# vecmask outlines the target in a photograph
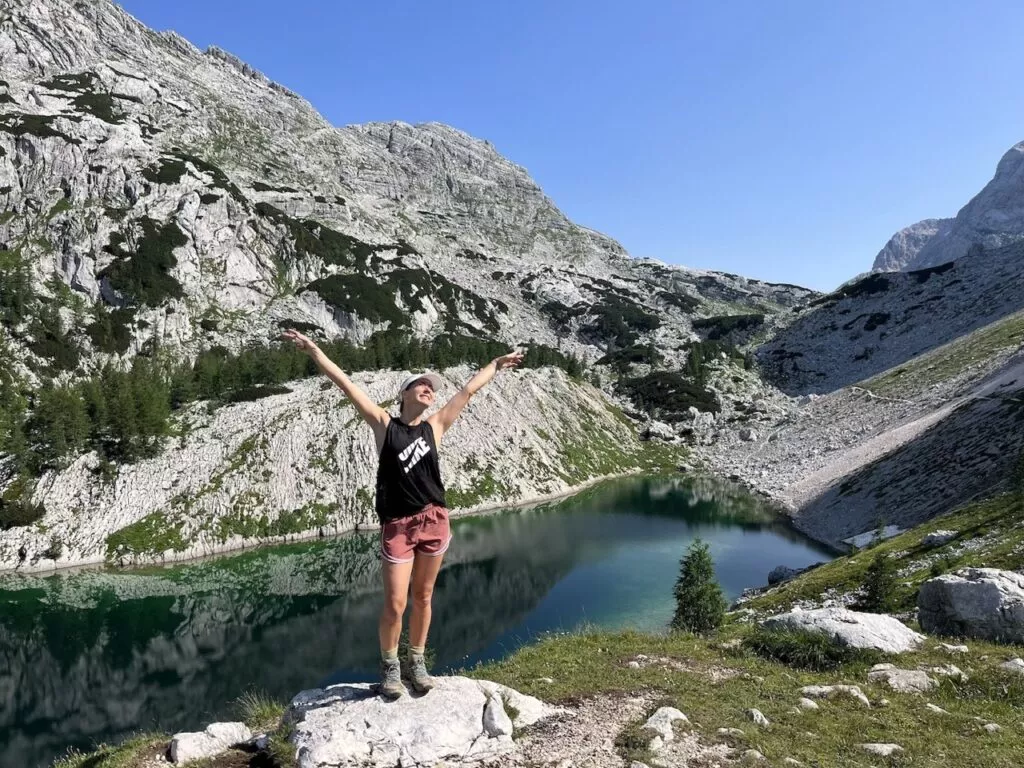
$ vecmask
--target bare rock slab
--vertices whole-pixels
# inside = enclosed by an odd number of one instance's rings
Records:
[[[198,760],[210,758],[228,750],[233,746],[250,740],[253,736],[250,730],[244,723],[238,722],[211,723],[203,732],[182,732],[173,736],[170,746],[170,758],[172,763],[183,765]]]
[[[926,581],[921,587],[918,597],[918,615],[921,626],[927,632],[945,635],[980,638],[1000,642],[1024,643],[1024,575],[1009,571],[989,568],[966,568],[954,574],[946,574]]]
[[[884,682],[894,691],[904,693],[925,693],[937,687],[938,683],[924,671],[916,670],[907,670],[891,667],[891,665],[879,665],[887,668],[873,670],[867,675],[870,682]]]
[[[371,684],[345,684],[302,692],[291,703],[285,718],[293,725],[293,741],[297,750],[299,768],[341,768],[349,766],[392,768],[397,765],[423,767],[439,765],[455,766],[474,765],[512,755],[518,749],[512,738],[512,726],[525,727],[558,711],[537,700],[492,682],[454,676],[435,678],[436,687],[424,696],[403,696],[395,701],[387,701],[378,696]],[[513,720],[505,710],[505,701],[517,712]]]
[[[765,628],[801,630],[828,635],[837,644],[856,648],[873,649],[889,653],[901,653],[916,650],[924,640],[924,636],[912,630],[892,616],[857,612],[842,608],[822,608],[808,611],[794,611],[765,619],[762,623]]]

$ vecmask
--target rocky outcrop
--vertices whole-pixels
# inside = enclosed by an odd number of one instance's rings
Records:
[[[953,574],[948,574],[931,579],[922,584],[918,594],[918,615],[921,626],[926,632],[962,637],[975,637],[999,642],[1024,643],[1024,576],[1018,573],[989,568],[968,568]]]
[[[912,270],[925,268],[970,257],[972,247],[996,248],[1024,240],[1024,141],[1009,149],[999,162],[993,179],[969,202],[962,208],[954,219],[928,219],[905,229],[896,234],[877,256],[874,265],[874,270]]]
[[[437,678],[435,688],[425,696],[404,696],[394,702],[385,701],[367,684],[348,684],[302,692],[293,699],[284,717],[291,724],[298,765],[302,768],[340,768],[344,766],[391,768],[395,766],[475,765],[511,756],[518,749],[512,738],[512,728],[531,725],[557,712],[542,702],[495,683],[454,676]]]
[[[170,743],[169,752],[170,761],[178,766],[201,760],[214,757],[235,745],[248,741],[252,737],[251,730],[242,722],[221,722],[210,724],[203,732],[183,732],[174,735]]]
[[[924,636],[911,630],[898,620],[889,615],[863,613],[837,608],[823,608],[806,611],[796,611],[771,617],[762,621],[762,626],[771,629],[798,630],[827,635],[839,645],[863,649],[873,649],[888,653],[901,653],[916,650],[924,640]]]
[[[914,261],[920,251],[934,238],[940,238],[948,235],[954,219],[925,219],[901,230],[894,235],[877,255],[871,271],[901,271]]]

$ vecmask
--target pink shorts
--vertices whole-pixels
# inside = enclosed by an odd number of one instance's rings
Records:
[[[393,563],[408,563],[414,561],[416,553],[432,556],[440,556],[447,550],[451,541],[451,536],[448,510],[438,505],[429,504],[418,513],[384,523],[381,529],[381,555],[384,560]]]

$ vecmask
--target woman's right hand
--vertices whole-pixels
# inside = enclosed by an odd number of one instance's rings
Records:
[[[303,334],[294,329],[287,329],[282,335],[283,339],[291,341],[301,350],[305,352],[310,353],[318,349],[316,343]]]

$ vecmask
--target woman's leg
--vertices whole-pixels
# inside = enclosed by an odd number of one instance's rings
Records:
[[[432,595],[437,576],[442,564],[444,553],[433,555],[417,552],[412,569],[412,596],[413,600],[409,640],[410,646],[414,648],[423,648],[426,644],[431,618],[431,605]]]
[[[379,620],[379,637],[382,653],[397,649],[401,633],[403,615],[406,608],[411,575],[413,571],[414,562],[394,563],[381,559],[384,590],[384,601]]]

